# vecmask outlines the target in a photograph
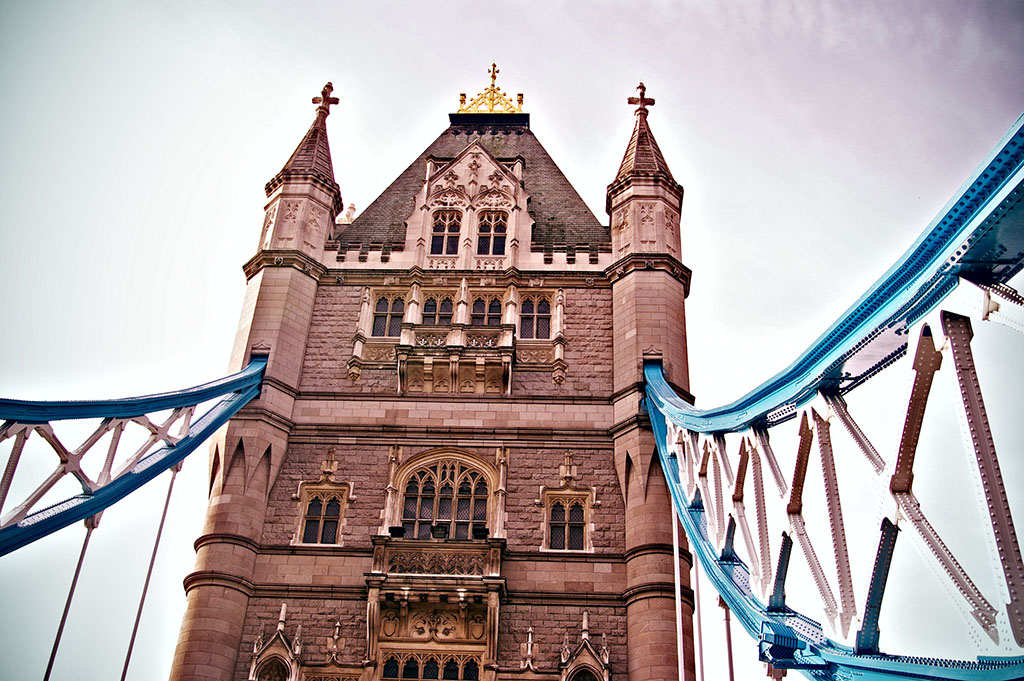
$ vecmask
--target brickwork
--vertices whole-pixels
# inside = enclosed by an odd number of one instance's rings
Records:
[[[343,251],[324,253],[319,238],[321,211],[341,203],[329,178],[283,173],[273,181],[261,249],[246,266],[248,285],[232,359],[233,369],[242,366],[254,348],[271,354],[262,394],[220,433],[214,446],[211,502],[194,573],[185,580],[188,601],[172,679],[247,679],[257,638],[267,643],[275,632],[282,602],[288,606],[283,636],[292,643],[301,624],[301,677],[324,669],[338,628],[338,662],[361,681],[376,681],[379,645],[416,651],[457,649],[482,660],[481,681],[518,679],[529,627],[534,633],[533,679],[558,680],[562,644],[577,649],[585,611],[594,651],[608,645],[610,678],[622,681],[667,681],[676,677],[670,501],[640,402],[641,359],[650,348],[662,354],[670,381],[688,388],[684,302],[690,274],[675,258],[682,187],[639,192],[643,179],[618,175],[609,204],[647,222],[638,233],[620,232],[612,255],[610,229],[597,222],[521,120],[502,134],[483,134],[465,120],[434,142],[429,173],[435,173],[475,140],[483,144],[480,159],[516,183],[514,201],[531,201],[519,218],[540,221],[511,232],[506,270],[437,272],[404,231],[417,192],[442,192],[423,185],[426,155],[416,162],[366,212],[329,242]],[[469,296],[484,291],[502,300],[501,326],[461,336],[457,320],[447,339],[432,325],[420,332],[415,309],[407,315],[400,337],[418,371],[438,389],[444,373],[427,374],[427,356],[444,368],[458,356],[457,381],[468,393],[400,393],[400,389],[423,390],[423,381],[399,380],[398,358],[388,355],[400,338],[370,337],[365,292],[407,291],[415,280],[427,292],[468,282]],[[400,538],[380,533],[401,528],[405,480],[422,462],[454,457],[485,473],[487,514],[486,539]],[[551,549],[545,539],[547,499],[541,488],[585,502],[585,550]],[[343,497],[336,544],[298,543],[309,485],[330,485]],[[550,339],[519,339],[521,301],[540,295],[550,302]],[[319,125],[302,142],[329,160],[325,127]],[[471,510],[449,495],[449,510],[469,533]],[[684,617],[684,660],[692,676],[693,654],[690,620]],[[458,167],[462,183],[475,172],[465,153]],[[683,569],[684,616],[691,610],[685,557]],[[430,510],[417,527],[442,531]],[[473,246],[462,243],[460,263],[474,262]],[[519,255],[511,252],[512,236],[517,236]]]

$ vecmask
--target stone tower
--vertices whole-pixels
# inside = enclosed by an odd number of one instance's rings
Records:
[[[647,123],[648,100],[641,85],[634,132],[607,198],[612,227],[599,223],[535,137],[520,94],[514,101],[496,86],[497,68],[491,65],[491,85],[470,101],[465,95],[440,136],[360,215],[336,223],[343,204],[333,173],[325,123],[334,99],[330,83],[319,96],[314,123],[284,167],[267,185],[266,215],[256,254],[244,267],[249,285],[231,363],[236,370],[258,353],[269,357],[262,395],[233,419],[211,448],[210,505],[194,571],[185,581],[188,605],[172,670],[173,679],[346,680],[428,679],[554,681],[665,680],[677,678],[671,506],[642,405],[641,359],[653,353],[662,356],[670,380],[687,395],[684,304],[691,272],[679,261],[682,187],[674,181]],[[690,554],[682,549],[684,668],[692,679]]]

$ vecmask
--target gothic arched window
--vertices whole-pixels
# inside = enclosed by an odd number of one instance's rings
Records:
[[[439,300],[434,297],[430,297],[424,302],[423,309],[423,316],[422,323],[428,325],[433,325],[448,326],[451,324],[453,309],[453,300],[449,297],[444,297]]]
[[[258,681],[286,681],[289,677],[289,673],[286,667],[280,660],[275,659],[271,659],[260,667],[256,677]]]
[[[504,255],[506,242],[508,214],[503,211],[483,211],[479,214],[477,251],[477,255]]]
[[[458,461],[446,460],[433,463],[414,472],[408,479],[405,486],[402,514],[402,522],[405,537],[419,539],[431,538],[431,529],[437,526],[440,535],[457,539],[468,539],[473,537],[475,531],[483,531],[487,528],[488,490],[487,482],[482,473]]]
[[[582,668],[571,677],[571,681],[598,681],[598,679],[590,669]]]
[[[471,318],[471,324],[475,326],[498,326],[501,322],[501,303],[499,299],[495,297],[488,301],[483,298],[476,298],[473,303]]]
[[[377,301],[374,312],[372,332],[373,336],[399,337],[400,333],[402,317],[404,312],[404,300],[400,297],[396,297],[390,300],[382,295]]]
[[[343,499],[339,494],[315,494],[310,497],[306,506],[303,526],[302,543],[318,544],[336,544]]]
[[[444,254],[451,255],[458,253],[459,234],[462,215],[460,210],[442,209],[434,212],[431,245],[430,253],[436,255]]]
[[[580,500],[567,501],[559,500],[551,504],[549,514],[549,548],[553,550],[585,550],[585,539],[586,517],[584,502]]]
[[[520,317],[520,338],[527,339],[546,339],[550,337],[551,319],[551,309],[549,300],[545,298],[528,298],[522,301]]]

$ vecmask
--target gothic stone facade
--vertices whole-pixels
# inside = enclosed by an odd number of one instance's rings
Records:
[[[256,253],[245,266],[248,288],[231,363],[236,370],[256,355],[269,355],[262,395],[228,424],[211,448],[209,509],[194,571],[185,581],[188,605],[174,661],[172,679],[457,679],[574,681],[675,679],[677,669],[670,501],[641,402],[641,360],[647,352],[661,355],[673,384],[687,395],[684,301],[691,273],[680,261],[679,219],[682,196],[649,130],[643,92],[623,163],[608,190],[609,227],[594,217],[530,130],[528,113],[452,113],[449,127],[358,218],[335,220],[344,207],[333,172],[325,124],[333,99],[326,88],[311,128],[281,172],[267,186],[266,216]],[[684,665],[692,679],[690,557],[683,546]]]

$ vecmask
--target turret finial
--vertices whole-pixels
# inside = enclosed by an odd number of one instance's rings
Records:
[[[320,116],[322,114],[325,118],[330,112],[330,106],[339,103],[340,99],[331,96],[334,88],[332,82],[327,82],[321,92],[321,96],[312,98],[312,103],[319,105],[317,108],[317,115]]]
[[[490,86],[480,93],[467,104],[465,93],[460,94],[460,105],[457,113],[522,113],[523,95],[519,93],[514,103],[507,94],[496,87],[497,74],[501,72],[493,61],[491,67],[487,70],[490,77]]]
[[[645,96],[646,92],[646,87],[642,81],[636,88],[639,94],[639,97],[630,97],[627,99],[627,103],[638,107],[635,113],[646,115],[647,113],[647,106],[653,106],[656,101],[652,98],[648,98]]]

